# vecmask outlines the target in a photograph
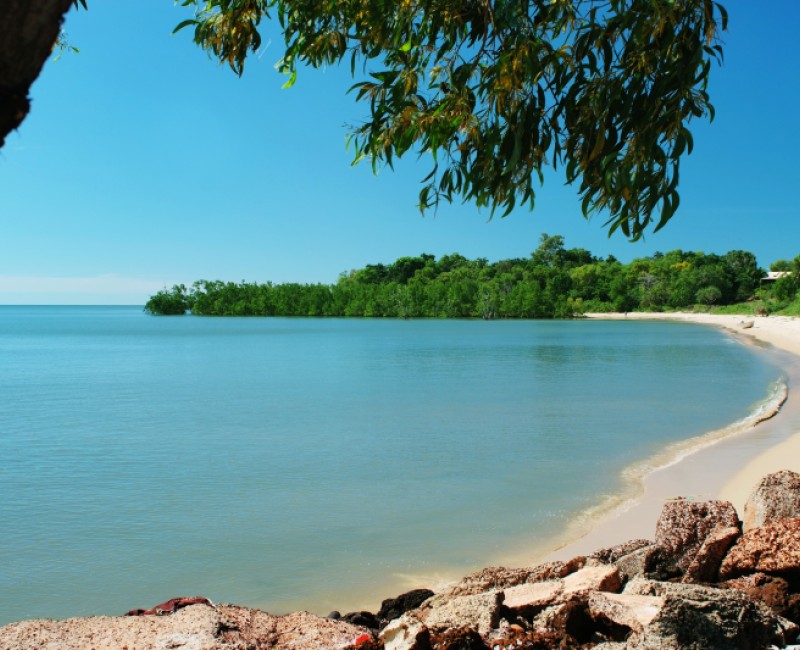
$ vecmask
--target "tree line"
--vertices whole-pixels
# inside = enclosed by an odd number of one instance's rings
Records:
[[[159,291],[148,300],[144,311],[153,314],[193,314],[211,316],[377,317],[402,318],[571,318],[590,311],[608,312],[649,311],[740,305],[745,313],[757,310],[769,313],[787,309],[800,312],[800,257],[774,262],[771,269],[789,271],[775,282],[764,282],[765,273],[752,253],[736,250],[721,255],[676,250],[636,259],[625,265],[612,256],[600,258],[581,248],[565,248],[563,237],[543,234],[538,247],[528,258],[509,259],[491,263],[482,258],[470,260],[456,253],[437,258],[428,254],[400,258],[391,264],[373,264],[340,275],[335,284],[262,283],[199,280],[190,287],[181,284]]]

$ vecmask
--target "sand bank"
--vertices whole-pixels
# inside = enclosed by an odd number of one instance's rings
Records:
[[[635,538],[652,539],[664,501],[680,496],[701,500],[719,498],[731,500],[740,513],[751,489],[765,474],[782,469],[800,470],[800,319],[785,317],[747,317],[741,316],[680,313],[631,313],[626,314],[587,314],[589,318],[616,320],[664,320],[690,322],[723,328],[742,343],[761,345],[765,353],[784,370],[788,389],[780,410],[775,403],[770,418],[757,424],[758,417],[731,435],[697,445],[698,451],[685,455],[677,454],[678,462],[671,462],[644,477],[639,498],[619,505],[598,523],[590,514],[583,520],[576,521],[563,537],[564,542],[556,549],[535,559],[564,559]],[[753,321],[752,327],[743,330],[742,323]],[[654,414],[655,418],[668,414]]]

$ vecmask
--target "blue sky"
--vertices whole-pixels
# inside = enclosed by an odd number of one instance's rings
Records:
[[[584,222],[575,189],[564,186],[561,173],[547,173],[533,213],[523,207],[502,220],[468,205],[447,206],[423,218],[415,208],[419,184],[428,167],[413,156],[374,176],[367,163],[353,168],[345,147],[346,125],[360,122],[365,110],[344,93],[352,82],[344,70],[303,71],[292,89],[280,90],[285,80],[273,67],[282,52],[274,23],[265,27],[265,47],[248,61],[243,79],[210,59],[191,43],[189,30],[172,36],[171,31],[188,13],[168,0],[89,1],[89,12],[71,10],[66,26],[70,41],[82,51],[48,63],[32,90],[33,112],[0,152],[0,304],[141,304],[160,287],[202,279],[332,283],[342,271],[424,252],[441,255],[454,252],[493,260],[530,255],[542,232],[564,235],[568,247],[585,247],[597,255],[613,254],[622,260],[678,248],[723,253],[735,248],[753,251],[762,265],[800,253],[800,174],[797,114],[800,97],[796,50],[800,2],[779,0],[768,4],[729,0],[730,30],[725,36],[726,64],[712,70],[711,96],[718,112],[714,123],[694,122],[695,151],[682,165],[680,211],[662,231],[634,244],[617,235],[609,240],[600,218]]]

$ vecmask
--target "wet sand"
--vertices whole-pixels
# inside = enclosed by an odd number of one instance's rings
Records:
[[[657,521],[665,501],[679,496],[700,500],[721,498],[732,501],[741,515],[745,500],[756,483],[766,474],[782,469],[800,470],[800,319],[785,317],[757,317],[680,313],[651,314],[630,313],[626,314],[590,314],[586,317],[613,320],[664,320],[690,322],[722,328],[743,344],[760,346],[771,361],[782,368],[788,388],[787,399],[772,417],[762,422],[745,427],[645,476],[641,482],[639,498],[620,505],[599,521],[591,516],[575,522],[566,532],[556,550],[543,553],[536,560],[565,559],[636,538],[652,539]],[[742,329],[742,323],[753,320],[752,328]],[[653,414],[660,417],[667,414]]]

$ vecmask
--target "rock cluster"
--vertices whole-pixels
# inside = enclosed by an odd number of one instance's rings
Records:
[[[192,604],[167,616],[99,617],[61,621],[25,621],[0,628],[0,650],[98,649],[264,650],[268,649],[437,650],[535,650],[596,648],[600,650],[761,650],[786,647],[797,640],[800,626],[800,474],[783,472],[763,478],[747,502],[745,531],[732,504],[719,501],[697,502],[684,499],[671,500],[664,507],[653,540],[635,540],[582,557],[525,568],[489,567],[466,577],[439,594],[419,589],[383,602],[379,612],[332,613],[325,619],[303,612],[280,616],[233,605]]]

